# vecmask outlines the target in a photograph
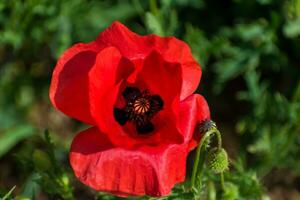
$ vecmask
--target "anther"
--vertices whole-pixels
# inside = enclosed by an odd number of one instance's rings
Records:
[[[120,125],[124,125],[128,121],[129,121],[135,124],[137,132],[141,134],[152,132],[154,130],[154,126],[151,122],[151,120],[156,113],[163,109],[163,101],[159,95],[150,95],[147,90],[142,92],[137,88],[133,87],[128,87],[121,93],[126,102],[126,106],[122,109],[118,108],[114,108],[114,116],[116,120]]]

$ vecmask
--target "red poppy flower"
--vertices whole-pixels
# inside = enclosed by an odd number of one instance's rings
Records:
[[[59,60],[54,70],[50,90],[50,98],[54,106],[69,116],[93,126],[93,127],[81,132],[74,138],[70,152],[70,162],[76,176],[85,184],[97,190],[110,192],[120,196],[135,195],[141,195],[160,196],[168,194],[176,183],[181,182],[185,179],[186,158],[190,150],[194,148],[197,142],[194,132],[195,127],[200,121],[209,118],[209,110],[205,99],[197,94],[192,94],[198,86],[201,75],[201,68],[193,58],[189,48],[185,43],[173,37],[167,37],[163,38],[155,35],[140,36],[132,32],[119,22],[115,22],[110,27],[100,34],[96,40],[87,44],[81,43],[75,45],[66,51]]]

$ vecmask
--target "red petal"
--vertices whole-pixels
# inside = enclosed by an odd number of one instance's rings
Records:
[[[163,145],[155,147],[147,147],[145,146],[135,150],[127,150],[113,146],[110,142],[106,135],[99,132],[97,128],[91,128],[78,134],[74,139],[71,147],[70,158],[70,162],[76,176],[85,184],[97,190],[110,192],[120,196],[135,195],[139,195],[160,196],[169,194],[172,188],[175,184],[184,180],[185,176],[186,160],[188,149],[186,144],[180,145]]]
[[[186,99],[180,103],[179,125],[179,127],[183,135],[184,139],[185,142],[189,142],[190,144],[190,150],[192,150],[198,143],[201,136],[200,136],[198,131],[196,127],[199,123],[203,121],[203,120],[210,119],[210,113],[208,105],[204,97],[198,94],[195,94],[190,96]]]
[[[91,68],[94,64],[97,53],[101,47],[95,42],[93,42],[86,44],[77,44],[65,51],[58,61],[53,73],[50,89],[50,99],[52,103],[55,107],[63,112],[67,115],[76,119],[84,122],[90,124],[95,124],[90,112],[90,108],[88,94],[88,73]]]
[[[163,38],[155,35],[150,35],[142,38],[146,38],[146,46],[153,44],[154,46],[153,48],[159,52],[163,57],[167,61],[181,64],[182,70],[182,78],[183,82],[182,84],[181,91],[180,100],[183,100],[194,92],[197,88],[200,82],[202,72],[199,64],[195,61],[193,57],[190,49],[188,45],[184,42],[174,37],[167,37]]]
[[[119,89],[122,83],[119,73],[123,74],[122,78],[126,79],[126,78],[134,69],[133,65],[129,61],[122,57],[118,50],[112,46],[101,51],[97,56],[96,60],[95,65],[89,74],[90,89],[91,109],[92,114],[101,130],[108,135],[114,144],[122,146],[132,146],[133,142],[129,135],[125,133],[115,119],[113,112],[115,103],[118,101],[119,93]]]
[[[181,68],[179,64],[170,63],[163,60],[162,56],[154,51],[145,58],[143,66],[137,78],[136,84],[141,88],[149,90],[151,94],[159,95],[163,100],[164,103],[163,110],[157,113],[157,114],[153,120],[155,127],[161,134],[161,142],[169,142],[178,143],[182,142],[182,138],[178,136],[180,133],[175,129],[176,125],[176,118],[178,117],[179,107],[179,96],[181,88],[182,82],[182,75]]]
[[[129,30],[129,29],[119,22],[115,22],[97,37],[97,42],[103,44],[101,43],[116,47],[120,51],[122,55],[132,60],[144,58],[150,53],[154,50],[160,53],[166,61],[173,62],[181,64],[182,70],[182,75],[183,83],[181,89],[181,94],[180,99],[182,100],[193,93],[198,86],[201,76],[201,69],[199,64],[195,61],[187,44],[179,40],[174,37],[161,37],[154,35],[141,36],[134,33]]]
[[[128,123],[122,127],[118,124],[114,117],[113,112],[114,107],[120,96],[120,87],[122,82],[117,78],[121,72],[123,74],[122,78],[125,79],[133,72],[134,68],[132,64],[126,59],[121,57],[121,55],[117,49],[112,46],[101,51],[97,56],[95,65],[89,73],[90,87],[91,110],[99,128],[108,135],[108,136],[114,145],[126,148],[132,148],[136,146],[148,144],[156,145],[162,142],[168,143],[166,142],[178,143],[182,142],[182,137],[176,127],[174,117],[172,118],[171,108],[160,114],[161,118],[155,118],[154,121],[157,125],[154,132],[150,135],[144,136],[139,136],[131,125],[133,123]],[[171,104],[172,105],[175,94],[173,94],[175,92],[169,92],[173,97]],[[171,77],[164,74],[162,74],[163,77]],[[155,63],[155,60],[151,59],[151,63]],[[160,66],[157,68],[161,68],[164,66]],[[152,87],[156,87],[157,84]],[[165,118],[162,120],[158,119]],[[150,79],[150,83],[152,84]]]
[[[173,102],[178,104],[173,107],[178,106],[179,98],[182,82],[182,72],[179,64],[177,64],[166,62],[160,54],[154,51],[145,58],[143,66],[137,78],[137,85],[141,88],[149,90],[153,94],[158,94],[163,99],[165,106],[172,106]]]

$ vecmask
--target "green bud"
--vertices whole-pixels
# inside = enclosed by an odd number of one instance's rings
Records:
[[[35,150],[33,154],[33,159],[36,169],[40,171],[44,171],[48,170],[51,166],[51,162],[49,158],[48,154],[47,154],[44,152],[40,150]]]
[[[225,149],[221,148],[222,149],[217,148],[213,148],[208,152],[207,159],[208,166],[211,171],[215,173],[219,173],[223,172],[228,169],[229,164],[228,159],[227,153],[226,153]]]

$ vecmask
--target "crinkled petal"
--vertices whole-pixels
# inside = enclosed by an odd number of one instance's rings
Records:
[[[179,127],[184,138],[184,142],[186,142],[190,143],[190,150],[192,150],[198,143],[201,136],[196,126],[201,122],[207,119],[210,119],[210,113],[208,105],[204,97],[198,94],[194,94],[185,99],[184,101],[180,102],[180,107],[178,127]]]
[[[180,99],[182,100],[193,93],[197,88],[200,81],[201,75],[201,69],[199,64],[195,61],[193,57],[190,49],[186,43],[173,37],[160,37],[156,35],[151,35],[141,36],[129,30],[129,29],[119,22],[114,22],[112,25],[99,35],[96,41],[101,44],[105,44],[116,47],[120,51],[122,55],[130,59],[130,60],[143,59],[154,50],[160,53],[166,61],[171,62],[180,63],[182,68],[182,77],[183,83],[181,88],[181,92]]]
[[[76,176],[85,184],[97,190],[110,192],[120,196],[135,195],[161,196],[169,194],[172,188],[177,183],[185,180],[186,159],[188,152],[187,144],[177,145],[179,144],[162,145],[155,147],[144,146],[134,150],[128,150],[114,146],[109,140],[105,134],[101,133],[98,129],[94,127],[80,133],[74,138],[71,148],[70,155],[70,162]]]
[[[86,44],[81,43],[77,44],[65,51],[58,61],[55,67],[52,78],[50,88],[50,99],[53,105],[58,109],[67,115],[78,120],[85,122],[85,123],[94,125],[95,122],[90,112],[88,80],[88,74],[91,68],[94,64],[97,53],[102,46],[94,42]]]

